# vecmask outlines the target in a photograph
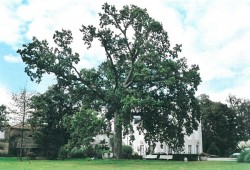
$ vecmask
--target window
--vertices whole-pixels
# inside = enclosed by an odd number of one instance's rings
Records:
[[[144,155],[144,145],[140,145],[140,155]]]
[[[191,154],[192,152],[192,145],[188,145],[188,154]]]
[[[199,145],[196,145],[196,154],[199,154]]]
[[[168,154],[172,154],[172,150],[171,146],[168,146]]]

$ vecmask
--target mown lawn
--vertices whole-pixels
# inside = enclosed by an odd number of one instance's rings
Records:
[[[62,161],[56,160],[52,161],[48,160],[36,160],[30,161],[26,160],[20,161],[15,158],[0,158],[0,170],[250,170],[250,163],[225,162],[218,161],[216,162],[211,161],[183,162],[167,161],[133,160],[96,160],[92,161],[88,160],[68,160]]]

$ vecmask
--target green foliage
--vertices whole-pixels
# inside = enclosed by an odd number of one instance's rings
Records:
[[[197,88],[201,81],[198,65],[188,66],[185,58],[179,58],[178,56],[181,51],[181,45],[177,45],[171,49],[167,33],[161,23],[150,17],[146,10],[133,5],[129,6],[125,6],[119,10],[114,6],[106,3],[102,6],[103,11],[99,13],[100,21],[99,26],[96,27],[92,25],[86,26],[84,24],[80,30],[82,32],[84,44],[89,48],[94,40],[99,40],[106,54],[106,60],[99,65],[97,69],[78,69],[77,65],[80,60],[80,56],[71,49],[71,44],[73,40],[72,33],[68,30],[56,31],[53,37],[56,47],[52,49],[46,40],[41,41],[34,37],[31,43],[23,45],[23,48],[17,51],[21,56],[23,61],[26,65],[25,70],[30,79],[40,83],[42,76],[46,73],[51,73],[55,74],[58,84],[65,87],[70,95],[75,97],[80,104],[84,104],[84,108],[94,110],[99,112],[104,108],[106,109],[105,116],[108,120],[114,119],[115,123],[114,148],[114,153],[117,158],[121,158],[122,138],[122,128],[127,133],[133,133],[130,123],[134,115],[141,116],[142,123],[139,125],[139,129],[145,130],[145,140],[149,143],[158,141],[162,142],[164,141],[170,144],[175,148],[181,148],[184,142],[184,135],[193,133],[193,129],[197,129],[200,118],[199,104],[195,96]],[[80,132],[69,124],[70,133],[76,135]],[[76,138],[72,138],[77,145],[85,141],[80,137],[78,142]],[[88,134],[84,132],[84,137]]]
[[[68,154],[68,153],[65,147],[61,147],[58,153],[58,158],[62,160],[66,159]]]
[[[78,148],[82,147],[86,147],[90,146],[90,142],[92,142],[94,137],[101,132],[102,128],[104,125],[104,121],[100,116],[99,118],[97,112],[94,111],[89,109],[85,110],[83,107],[81,110],[73,115],[64,117],[63,122],[64,127],[66,128],[70,135],[67,147],[70,148],[78,147]]]
[[[60,148],[66,144],[68,140],[68,134],[67,130],[63,127],[62,123],[64,115],[68,114],[72,114],[76,110],[72,106],[73,104],[68,96],[64,92],[65,88],[58,86],[53,86],[43,94],[38,94],[32,98],[32,107],[35,111],[32,117],[29,121],[32,126],[34,130],[34,138],[37,144],[41,147],[42,151],[42,155],[50,159],[56,159],[58,155]]]
[[[220,155],[220,150],[219,149],[214,142],[212,142],[209,147],[207,151],[208,154],[215,155]]]
[[[239,126],[239,122],[237,120],[237,116],[235,112],[225,104],[223,104],[219,102],[214,102],[210,100],[208,96],[204,95],[199,96],[200,103],[202,115],[201,123],[202,125],[202,130],[203,148],[204,152],[208,152],[210,145],[214,142],[219,149],[220,153],[220,156],[227,156],[232,153],[230,152],[235,149],[236,149],[238,142],[241,138],[242,137],[238,135],[240,130],[236,128]]]
[[[237,98],[236,96],[230,95],[229,94],[228,100],[227,100],[231,109],[233,109],[236,113],[237,117],[237,121],[239,122],[237,129],[238,131],[238,136],[240,136],[242,141],[243,140],[245,141],[249,139],[250,139],[250,101],[246,99]]]
[[[243,149],[240,153],[240,154],[237,158],[237,162],[243,162],[250,163],[250,148],[249,150]]]
[[[244,160],[244,162],[249,163],[250,163],[250,152],[248,152],[245,157]]]
[[[68,151],[68,156],[71,158],[94,158],[92,157],[100,159],[102,158],[103,151],[97,148],[94,148],[91,146],[87,147],[85,147],[79,148],[75,147]]]
[[[122,148],[122,152],[124,160],[125,159],[131,159],[132,157],[132,155],[133,151],[132,146],[127,145],[123,145]]]
[[[138,155],[136,152],[134,155],[133,153],[131,159],[134,159],[139,160],[143,159],[143,156],[142,155]]]
[[[83,148],[78,148],[76,147],[72,149],[69,151],[69,157],[72,158],[86,158],[86,154],[85,150],[87,149]]]

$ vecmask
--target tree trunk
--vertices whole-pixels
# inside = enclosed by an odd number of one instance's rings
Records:
[[[20,160],[22,160],[23,154],[23,147],[24,133],[24,127],[25,121],[26,107],[26,90],[24,90],[23,93],[23,114],[22,117],[23,115],[22,120],[21,137],[20,150]]]
[[[114,118],[114,157],[117,159],[122,159],[122,121],[120,119],[120,115],[116,112],[115,111]]]

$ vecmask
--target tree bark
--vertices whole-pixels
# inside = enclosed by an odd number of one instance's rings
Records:
[[[117,159],[122,159],[122,121],[120,119],[120,115],[116,112],[115,111],[114,118],[114,157]]]

